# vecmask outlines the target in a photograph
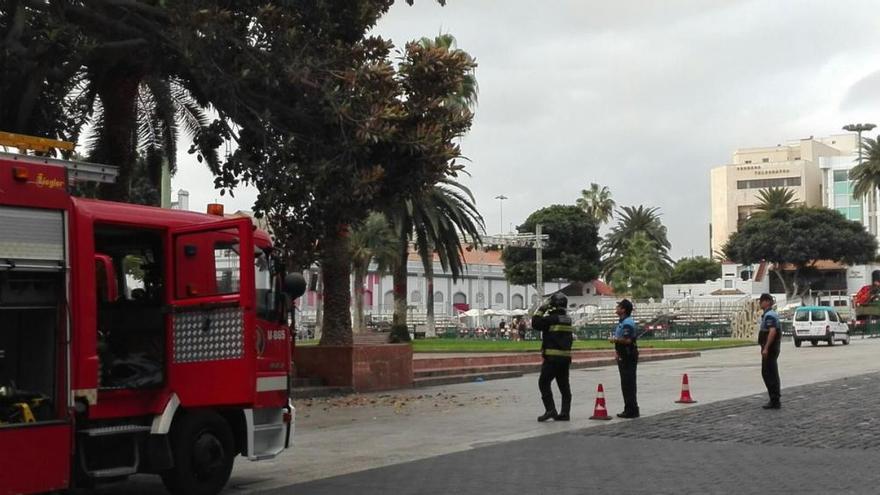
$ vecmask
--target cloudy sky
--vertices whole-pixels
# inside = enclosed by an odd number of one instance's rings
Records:
[[[450,0],[444,8],[429,0],[417,0],[413,8],[400,1],[379,24],[376,32],[402,46],[407,40],[444,33],[454,34],[460,47],[477,58],[480,95],[473,128],[462,144],[472,177],[465,180],[474,192],[491,234],[502,228],[498,194],[509,197],[503,205],[503,229],[520,223],[533,211],[549,204],[571,204],[592,181],[609,187],[619,205],[659,206],[673,245],[673,257],[708,253],[709,169],[728,162],[735,148],[776,144],[803,137],[835,134],[847,122],[880,121],[880,20],[876,2],[855,0],[620,0],[613,2],[602,0]],[[174,187],[190,190],[193,210],[220,196],[212,191],[210,174],[187,156],[174,181]],[[240,190],[226,208],[248,209],[254,201],[255,191]]]

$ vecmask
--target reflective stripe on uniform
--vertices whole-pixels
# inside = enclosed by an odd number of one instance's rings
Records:
[[[570,325],[554,325],[550,326],[549,331],[554,332],[573,332],[574,330],[572,326]]]
[[[544,351],[544,355],[551,356],[559,356],[570,357],[571,355],[571,351],[555,349],[545,349]]]

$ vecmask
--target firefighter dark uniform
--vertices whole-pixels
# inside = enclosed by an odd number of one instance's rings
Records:
[[[625,418],[638,418],[640,413],[637,398],[637,367],[639,354],[637,344],[637,335],[636,324],[631,315],[633,305],[624,299],[617,307],[623,306],[627,313],[619,313],[620,320],[614,332],[615,349],[621,384],[622,393],[625,405],[624,410],[618,417]],[[628,339],[628,343],[621,342],[621,339]]]
[[[545,413],[537,418],[540,423],[552,419],[559,421],[568,421],[570,417],[570,410],[572,398],[569,379],[569,372],[571,361],[571,351],[573,339],[573,331],[572,320],[566,313],[567,299],[562,293],[556,293],[551,296],[549,303],[541,306],[532,317],[532,328],[542,332],[542,350],[543,362],[538,382]],[[554,379],[561,393],[561,410],[557,413],[551,388],[551,384]]]
[[[782,339],[780,321],[777,313],[773,310],[769,308],[764,311],[761,321],[758,337],[759,344],[763,353],[770,333],[770,328],[776,328],[776,337],[769,347],[767,356],[762,358],[762,365],[761,367],[762,377],[768,392],[769,398],[769,403],[764,407],[767,409],[778,409],[780,406],[780,380],[778,366],[778,358],[780,354]]]

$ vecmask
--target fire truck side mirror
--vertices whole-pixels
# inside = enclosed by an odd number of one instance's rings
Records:
[[[289,273],[284,277],[283,290],[292,300],[298,298],[304,294],[306,289],[306,279],[299,273]]]

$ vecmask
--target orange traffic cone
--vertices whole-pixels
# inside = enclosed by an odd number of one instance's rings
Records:
[[[690,392],[688,375],[684,373],[682,380],[682,385],[681,394],[679,400],[675,401],[676,403],[689,404],[698,402],[692,398]]]
[[[599,383],[597,391],[597,396],[595,401],[594,412],[592,416],[588,419],[595,420],[608,420],[612,419],[608,414],[605,401],[604,390],[603,385]]]

